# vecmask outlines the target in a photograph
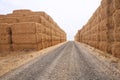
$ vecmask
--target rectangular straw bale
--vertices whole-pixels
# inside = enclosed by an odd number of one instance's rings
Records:
[[[29,22],[25,22],[21,23],[18,23],[12,24],[11,30],[12,28],[12,34],[18,34],[25,33],[23,34],[27,33],[25,34],[30,33],[36,33],[36,31],[37,23]]]
[[[46,41],[46,34],[42,34],[42,41]]]
[[[45,41],[42,41],[42,47],[44,50],[45,46]]]
[[[39,15],[43,17],[47,20],[49,19],[49,17],[45,12],[41,11],[39,12],[34,12],[35,15]]]
[[[44,27],[45,26],[40,23],[37,23],[36,27],[37,25],[36,29],[36,33],[42,33]]]
[[[19,21],[19,19],[14,17],[6,17],[8,18],[4,18],[0,19],[0,23],[18,23]]]
[[[18,14],[7,14],[6,17],[16,17],[20,18],[21,17],[25,17],[33,15],[32,13],[18,13],[20,14],[16,13]]]
[[[120,10],[116,10],[113,16],[114,26],[116,27],[120,27]]]
[[[22,22],[32,22],[41,23],[41,17],[39,16],[40,17],[36,16],[30,16],[28,17],[23,17],[19,18],[19,21]]]
[[[101,20],[103,20],[109,17],[109,13],[110,13],[108,6],[103,6],[105,7],[101,8],[101,14],[100,12],[101,18]]]
[[[38,42],[38,50],[44,49],[43,48],[42,42],[41,41],[39,44]]]
[[[12,34],[16,34],[27,33],[32,33],[30,34],[35,33],[42,33],[42,29],[44,26],[43,25],[39,23],[29,22],[25,22],[21,23],[18,23],[12,24],[11,30],[12,28]]]
[[[115,10],[114,4],[114,0],[109,0],[112,2],[108,5],[109,15],[110,16],[112,16],[116,9]]]
[[[10,26],[9,24],[5,23],[0,23],[0,34],[10,34],[11,33]]]
[[[114,29],[114,23],[113,16],[112,16],[108,18],[108,29]]]
[[[12,51],[12,46],[9,44],[0,44],[0,52],[7,52]]]
[[[120,58],[120,42],[115,42],[112,46],[112,54],[116,57]]]
[[[114,30],[113,29],[109,29],[108,32],[108,41],[110,42],[114,42]]]
[[[107,41],[108,39],[108,31],[101,31],[99,37],[100,35],[100,41]]]
[[[104,41],[100,42],[99,43],[99,49],[104,52],[108,52],[108,43]]]
[[[101,2],[101,6],[105,6],[109,5],[112,1],[113,0],[102,0]]]
[[[14,44],[12,45],[13,47],[13,51],[34,51],[38,50],[38,48],[37,44]]]
[[[42,42],[42,38],[43,34],[41,33],[37,33],[36,35],[37,39],[37,43],[41,43]]]
[[[32,12],[31,10],[24,9],[22,10],[15,10],[14,9],[13,14],[24,14],[24,13],[28,14]]]
[[[5,34],[0,34],[0,44],[10,44],[12,42],[11,37],[11,35]]]
[[[112,0],[113,2],[114,8],[115,10],[120,9],[120,0]]]
[[[34,43],[38,43],[37,42],[36,34],[14,34],[13,36],[12,34],[12,39],[13,43],[18,44],[22,43],[22,44],[26,43],[30,43],[30,44]]]
[[[51,33],[49,28],[46,28],[46,34],[48,35],[52,34]]]
[[[3,18],[5,18],[6,15],[1,15],[0,13],[0,19]]]
[[[99,27],[100,31],[108,30],[109,22],[108,24],[108,19],[105,19],[100,22],[100,27],[99,25],[100,29]]]
[[[114,32],[114,40],[118,42],[120,42],[120,32]]]

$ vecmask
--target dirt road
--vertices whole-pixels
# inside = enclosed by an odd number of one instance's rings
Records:
[[[75,42],[67,42],[54,50],[43,55],[28,63],[23,66],[19,67],[19,68],[8,73],[0,77],[0,80],[120,80],[120,74],[118,70],[117,69],[113,69],[112,67],[107,65],[107,62],[104,62],[100,60],[94,55],[93,55],[87,51],[79,44]]]

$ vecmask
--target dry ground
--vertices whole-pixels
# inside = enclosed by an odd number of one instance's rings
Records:
[[[1,76],[6,73],[20,66],[22,66],[22,65],[27,63],[28,62],[41,55],[43,55],[48,52],[49,52],[54,49],[58,47],[63,44],[65,43],[62,43],[57,45],[41,50],[42,51],[35,51],[23,52],[25,51],[21,52],[8,52],[0,53],[0,76]]]
[[[24,58],[23,61],[18,60],[16,61],[15,61],[12,56],[10,60],[11,61],[7,60],[11,66],[15,66],[15,63],[23,66],[20,67],[11,71],[4,75],[0,77],[0,80],[119,80],[120,78],[120,60],[108,54],[102,52],[94,48],[82,43],[74,42],[71,41],[64,44],[64,43],[60,45],[57,45],[57,47],[49,48],[42,52],[40,53],[41,52],[27,53],[29,54],[33,54],[33,55],[29,55],[29,57],[27,60],[24,53],[23,54],[21,58]],[[21,62],[23,62],[24,61],[25,61],[24,64],[19,64]],[[10,61],[14,63],[14,64],[11,65]],[[20,62],[18,63],[16,63],[17,61],[21,61]],[[33,57],[34,54],[36,56],[34,57]],[[31,59],[30,61],[29,58]],[[40,54],[42,53],[42,55]],[[27,62],[29,63],[25,63]],[[5,70],[4,68],[3,70]],[[9,68],[8,70],[10,70]],[[32,57],[32,60],[31,58]],[[6,68],[7,70],[7,67]]]

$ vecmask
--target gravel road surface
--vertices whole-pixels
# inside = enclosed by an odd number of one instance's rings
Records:
[[[75,42],[70,41],[66,43],[57,48],[52,51],[45,54],[41,56],[39,56],[35,59],[22,66],[17,69],[14,70],[0,77],[0,80],[120,80],[120,73],[118,70],[114,69],[107,65],[106,64],[108,63],[100,61],[95,55],[93,55],[84,49],[81,45],[76,42]]]

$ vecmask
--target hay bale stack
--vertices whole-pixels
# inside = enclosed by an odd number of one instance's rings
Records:
[[[113,5],[115,10],[120,9],[120,0],[113,0]]]
[[[38,50],[38,46],[35,44],[12,44],[13,47],[13,51],[34,51]],[[40,47],[39,49],[41,49]]]
[[[114,27],[115,25],[114,30],[114,39],[116,42],[120,42],[120,34],[119,36],[120,30],[120,10],[117,10],[114,14],[113,18],[114,22]]]
[[[50,46],[55,45],[62,42],[66,41],[66,34],[57,24],[49,15],[44,12],[33,12],[30,10],[16,10],[12,12],[14,13],[10,13],[6,15],[0,15],[0,51],[11,50],[15,51],[19,51],[26,50],[26,51],[31,50],[40,50],[44,48],[46,48]],[[10,25],[9,27],[7,26]]]
[[[0,13],[0,19],[3,18],[5,18],[5,15],[1,15]]]
[[[115,42],[112,46],[112,54],[116,57],[120,58],[120,51],[119,53],[120,49],[120,42]]]
[[[0,52],[11,51],[12,49],[12,45],[11,47],[12,41],[11,37],[12,35],[11,34],[10,25],[6,23],[0,23]]]
[[[120,48],[119,44],[120,40],[120,34],[119,36],[120,30],[120,0],[102,0],[101,4],[93,14],[86,24],[83,27],[80,31],[79,36],[78,35],[78,31],[77,34],[75,36],[75,40],[81,42],[88,44],[103,51],[107,53],[113,54],[114,56],[119,57],[120,54],[119,53]]]
[[[38,45],[37,44],[41,43],[41,38],[42,40],[41,35],[42,34],[38,33],[42,31],[40,29],[42,28],[40,24],[36,23],[25,22],[23,23],[19,23],[13,24],[11,28],[12,32],[12,36],[13,48],[14,51],[19,50],[37,50],[42,48],[38,48]],[[29,45],[33,45],[32,44],[37,46],[33,46],[33,47]],[[24,48],[21,48],[22,47]]]
[[[18,18],[10,17],[5,17],[7,18],[2,18],[0,19],[0,23],[10,23],[8,24],[14,23],[18,23],[19,21],[19,19]]]

